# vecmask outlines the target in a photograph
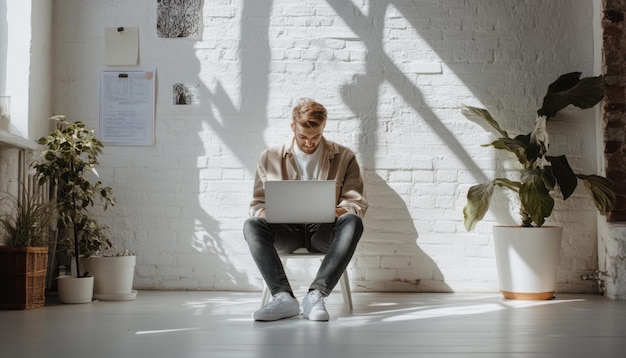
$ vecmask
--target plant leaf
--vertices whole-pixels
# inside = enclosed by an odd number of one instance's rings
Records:
[[[572,72],[563,75],[550,85],[544,98],[542,107],[537,112],[539,116],[544,115],[549,118],[553,117],[562,109],[571,104],[582,109],[591,108],[601,100],[604,96],[604,91],[605,81],[603,77],[586,77],[579,80],[581,72]]]
[[[546,127],[546,116],[538,116],[536,120],[535,126],[533,130],[530,135],[530,143],[537,147],[537,152],[534,158],[542,157],[547,151],[549,146],[549,134]]]
[[[544,184],[549,191],[555,190],[554,189],[557,183],[556,179],[553,173],[553,167],[549,165],[545,165],[542,171],[542,176],[544,183]]]
[[[508,133],[500,127],[498,123],[491,115],[486,109],[475,107],[470,106],[462,105],[462,114],[471,119],[482,119],[486,121],[489,125],[498,131],[502,137],[510,138],[509,137]]]
[[[488,183],[480,184],[473,186],[468,190],[467,199],[467,203],[463,210],[464,216],[464,224],[467,231],[471,231],[475,226],[484,216],[489,209],[489,205],[494,189],[494,181]]]
[[[596,175],[590,175],[576,174],[577,177],[581,179],[591,196],[596,207],[602,215],[606,215],[615,206],[616,196],[614,191],[612,182],[606,178]]]
[[[517,137],[515,139],[507,138],[500,138],[487,145],[492,146],[496,149],[505,150],[514,153],[522,165],[525,165],[527,156],[526,157],[527,144],[523,141],[518,140]]]
[[[522,185],[519,191],[519,195],[522,206],[528,213],[537,226],[541,226],[545,222],[545,218],[551,215],[554,205],[554,199],[550,196],[549,191],[545,186],[541,170],[533,169],[525,170],[522,174]]]
[[[577,186],[577,179],[575,174],[571,168],[564,154],[560,156],[548,156],[544,157],[551,163],[552,168],[552,172],[559,186],[564,199],[566,199],[572,195]]]
[[[517,181],[513,181],[509,179],[505,178],[496,178],[494,181],[498,186],[507,188],[515,191],[518,192],[521,186],[521,183]]]

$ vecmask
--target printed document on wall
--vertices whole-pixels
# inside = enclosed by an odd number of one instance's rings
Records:
[[[134,68],[130,69],[106,69],[102,70],[100,81],[99,128],[98,136],[104,143],[112,145],[130,145],[135,146],[150,145],[154,143],[155,82],[156,68]]]

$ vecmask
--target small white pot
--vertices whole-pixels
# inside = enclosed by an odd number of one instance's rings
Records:
[[[59,301],[63,303],[70,303],[74,304],[79,303],[87,303],[92,302],[94,282],[94,277],[82,277],[78,278],[69,276],[59,276],[57,279]]]
[[[124,301],[136,298],[136,291],[132,291],[135,267],[136,265],[136,256],[130,256],[101,257],[95,256],[90,258],[90,273],[95,277],[94,290],[94,297],[99,300],[118,301]]]
[[[506,299],[540,300],[545,299],[552,299],[554,295],[563,227],[513,227],[495,226],[493,230],[497,266],[500,290]]]

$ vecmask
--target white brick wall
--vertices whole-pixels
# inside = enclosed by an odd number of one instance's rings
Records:
[[[594,67],[591,4],[583,0],[566,0],[522,2],[516,0],[434,1],[395,2],[355,0],[259,1],[205,0],[202,40],[156,38],[156,0],[118,1],[56,0],[54,36],[54,111],[97,127],[98,99],[98,74],[104,63],[104,27],[140,26],[140,65],[157,67],[156,145],[145,148],[106,146],[100,171],[103,180],[114,187],[119,204],[101,217],[113,228],[116,243],[138,253],[136,288],[259,290],[262,282],[240,232],[248,207],[257,155],[267,146],[280,143],[288,133],[290,107],[301,96],[313,97],[327,106],[331,115],[326,137],[344,143],[358,152],[365,176],[371,206],[366,219],[366,231],[350,268],[354,290],[430,291],[493,291],[498,288],[490,229],[495,222],[514,223],[516,210],[501,204],[473,233],[466,233],[461,222],[467,188],[480,180],[494,176],[494,151],[479,146],[493,138],[460,114],[460,103],[485,106],[514,131],[529,132],[546,86],[563,72],[578,71],[591,76]],[[591,283],[579,281],[580,273],[597,267],[595,214],[582,190],[570,202],[558,205],[554,221],[576,225],[566,227],[558,290],[573,292],[591,292]],[[554,140],[569,149],[595,148],[595,135],[583,121],[593,121],[591,110],[563,130],[568,133]],[[173,82],[199,83],[202,104],[196,106],[173,106],[170,99]],[[578,169],[594,170],[593,156],[569,153]],[[289,268],[296,285],[306,285],[305,268]]]

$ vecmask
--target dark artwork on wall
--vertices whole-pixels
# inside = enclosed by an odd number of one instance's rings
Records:
[[[199,95],[199,85],[195,84],[175,83],[173,86],[173,103],[176,105],[195,105],[200,104]]]
[[[202,0],[157,0],[157,33],[158,37],[167,38],[183,38],[187,37],[196,38],[200,37],[201,30],[202,8]]]

